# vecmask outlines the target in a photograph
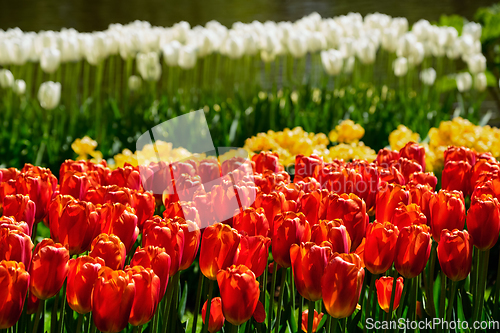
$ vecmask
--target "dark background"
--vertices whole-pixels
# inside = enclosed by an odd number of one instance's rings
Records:
[[[383,1],[361,0],[330,1],[326,0],[231,0],[227,1],[221,0],[135,0],[131,1],[113,0],[40,0],[36,1],[14,0],[0,0],[0,29],[19,27],[25,31],[58,30],[64,27],[72,27],[78,30],[87,32],[106,29],[110,23],[127,23],[137,19],[150,21],[153,25],[169,26],[182,20],[188,21],[192,25],[202,25],[214,19],[229,27],[235,21],[250,22],[254,20],[295,21],[303,16],[315,11],[325,17],[330,17],[356,11],[364,15],[369,13],[378,12],[394,16],[405,16],[411,24],[422,18],[437,22],[441,14],[459,14],[471,20],[477,8],[490,5],[496,2],[491,0],[389,0]]]

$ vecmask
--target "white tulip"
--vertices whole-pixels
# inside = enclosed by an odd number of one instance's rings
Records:
[[[64,62],[73,62],[81,60],[80,44],[77,38],[72,36],[71,37],[67,37],[62,39],[61,46],[61,61]]]
[[[8,88],[13,86],[14,82],[14,77],[11,71],[7,69],[0,69],[0,87],[4,88]]]
[[[406,18],[402,17],[395,17],[397,18],[393,18],[391,23],[389,27],[397,31],[399,37],[407,32],[408,32],[408,25],[409,27],[408,21]]]
[[[330,75],[336,75],[340,73],[342,69],[343,65],[343,57],[341,52],[337,50],[333,49],[331,49],[327,51],[322,51],[320,55],[323,67],[329,76]]]
[[[165,62],[168,66],[178,66],[179,52],[182,46],[178,41],[175,40],[167,44],[162,47],[163,58]]]
[[[462,35],[469,35],[473,37],[473,39],[478,40],[480,40],[482,32],[482,29],[481,24],[473,22],[469,22],[463,26]]]
[[[34,50],[37,56],[37,57],[41,57],[43,51],[47,48],[57,48],[57,43],[56,34],[52,31],[41,31],[35,36],[34,45]]]
[[[414,65],[418,65],[422,63],[423,62],[425,53],[423,44],[419,42],[416,42],[411,49],[411,52],[409,56],[408,55],[408,60],[409,64]]]
[[[483,72],[486,70],[486,59],[484,55],[480,54],[474,54],[467,58],[467,62],[469,70],[472,74],[475,74]]]
[[[228,38],[223,43],[221,52],[227,56],[232,59],[237,59],[242,57],[245,51],[244,42],[243,38],[242,37],[235,34],[229,34]]]
[[[40,104],[43,108],[47,110],[51,110],[58,106],[60,101],[61,95],[61,83],[57,82],[48,81],[41,84],[38,93],[38,97]]]
[[[352,73],[354,69],[355,61],[355,57],[353,56],[349,57],[344,59],[344,67],[343,69],[344,73]]]
[[[487,86],[487,78],[485,73],[483,72],[479,73],[477,73],[474,77],[474,88],[478,91],[482,92],[482,91],[486,90]]]
[[[308,48],[310,52],[317,52],[326,49],[327,45],[327,42],[325,37],[321,32],[315,31],[309,35],[308,42]]]
[[[343,28],[332,19],[326,19],[321,23],[320,28],[327,41],[329,47],[333,48],[337,46],[341,37],[343,36]]]
[[[161,78],[162,68],[159,59],[158,53],[154,52],[147,53],[139,53],[137,56],[137,68],[139,73],[145,81],[157,81]]]
[[[13,50],[12,42],[8,39],[3,39],[5,40],[0,40],[0,65],[5,66],[12,64],[12,56]]]
[[[433,69],[435,68],[429,68],[422,70],[420,73],[420,80],[426,85],[431,86],[434,84],[436,77],[436,71]]]
[[[430,38],[432,27],[428,20],[423,19],[418,21],[417,21],[413,26],[411,31],[416,37],[419,41],[424,41]]]
[[[416,35],[411,32],[405,34],[399,38],[396,52],[398,57],[409,57],[411,54],[415,44],[418,42]]]
[[[15,80],[12,88],[15,94],[19,95],[20,96],[25,94],[26,90],[26,84],[24,80],[18,79],[19,80]]]
[[[397,77],[400,77],[406,75],[408,71],[408,61],[406,58],[402,57],[398,57],[393,63],[394,73]]]
[[[196,48],[191,45],[187,45],[180,48],[179,53],[178,64],[181,68],[185,69],[189,69],[194,67],[196,65],[197,55]]]
[[[468,72],[464,72],[456,75],[456,81],[457,87],[460,92],[464,92],[470,90],[472,86],[472,77]]]
[[[184,43],[186,40],[188,33],[189,32],[191,28],[189,23],[185,21],[181,21],[181,22],[174,24],[174,26],[173,27],[176,33],[176,38],[179,42]]]
[[[136,91],[140,89],[142,85],[142,81],[140,77],[135,75],[131,75],[128,79],[128,86],[130,91]]]
[[[305,56],[307,52],[307,40],[304,35],[304,34],[298,31],[294,31],[294,33],[293,34],[289,36],[288,43],[288,48],[291,55],[296,58],[301,58]]]
[[[381,44],[384,49],[390,52],[395,52],[397,47],[398,43],[399,34],[397,30],[391,27],[389,28],[385,28],[381,36]]]
[[[355,41],[353,38],[349,37],[345,37],[340,40],[339,49],[341,52],[344,58],[348,58],[355,55]]]
[[[370,64],[374,63],[376,56],[376,52],[377,50],[374,44],[368,40],[364,38],[363,37],[356,45],[356,52],[357,56],[363,64]]]
[[[47,73],[53,73],[58,69],[61,62],[61,53],[58,49],[52,48],[47,48],[43,50],[43,51],[40,58],[40,65],[43,71]]]

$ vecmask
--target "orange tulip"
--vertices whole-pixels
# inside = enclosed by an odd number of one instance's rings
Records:
[[[243,235],[240,237],[240,241],[233,263],[235,265],[244,265],[254,272],[255,276],[258,277],[262,275],[267,265],[269,251],[269,247],[271,244],[271,239],[259,235],[257,236],[251,236]]]
[[[391,303],[392,293],[394,280],[393,277],[387,276],[383,276],[375,281],[379,306],[387,313],[389,312]],[[403,282],[403,278],[399,277],[396,281],[396,288],[392,311],[395,311],[399,306],[400,301],[402,293],[404,283]]]
[[[445,165],[442,174],[442,189],[450,191],[455,191],[453,190],[461,191],[465,195],[469,195],[472,191],[469,187],[469,185],[472,167],[468,162],[462,161],[448,161]]]
[[[70,257],[67,249],[62,244],[56,243],[51,239],[45,239],[36,245],[34,252],[30,269],[30,289],[36,297],[43,300],[51,298],[59,292],[68,274],[68,262]]]
[[[338,195],[333,193],[325,198],[325,212],[322,218],[328,220],[341,219],[348,232],[351,239],[351,250],[356,249],[359,245],[365,235],[369,219],[366,210],[365,202],[353,193]]]
[[[316,310],[314,310],[313,326],[312,331],[313,333],[317,331],[317,328],[322,319],[324,314],[322,313],[318,314]],[[302,319],[301,328],[303,332],[308,332],[308,321],[309,311],[307,308],[302,314]]]
[[[199,263],[201,272],[210,280],[216,280],[218,271],[231,266],[238,248],[240,240],[240,236],[236,230],[225,224],[219,223],[208,227],[204,230],[201,243]]]
[[[29,227],[29,233],[26,234],[31,237],[31,235],[35,219],[35,214],[36,210],[35,203],[26,195],[18,194],[16,195],[8,195],[4,197],[3,202],[3,216],[12,216],[17,221],[23,221],[27,223]]]
[[[369,226],[366,236],[366,239],[364,255],[364,263],[367,269],[373,274],[380,274],[386,272],[391,266],[395,257],[396,244],[398,239],[399,231],[397,227],[389,222],[375,222]]]
[[[466,278],[470,273],[472,262],[472,254],[473,250],[471,242],[471,238],[466,230],[460,231],[456,229],[451,231],[444,229],[441,234],[440,240],[437,249],[437,255],[441,268],[448,278],[449,278],[453,281],[460,281]]]
[[[361,260],[357,254],[340,254],[333,257],[328,264],[325,269],[321,282],[323,301],[326,310],[332,317],[340,319],[350,316],[356,308],[360,295],[365,273],[361,263]]]
[[[265,319],[265,311],[263,306],[259,299],[260,292],[259,287],[259,283],[256,279],[254,274],[250,269],[243,265],[233,265],[225,269],[221,269],[217,274],[217,280],[220,290],[222,305],[222,309],[225,319],[233,325],[240,325],[249,320],[253,315],[257,322],[263,322]]]
[[[79,254],[89,250],[92,241],[96,234],[97,225],[99,217],[92,203],[82,201],[78,201],[67,195],[58,195],[51,203],[49,209],[49,226],[51,234],[51,238],[60,243],[68,247],[70,255]]]
[[[294,244],[299,244],[302,242],[307,242],[310,240],[311,234],[310,226],[302,213],[297,213],[289,212],[287,213],[281,214],[276,217],[274,227],[275,229],[272,240],[272,252],[274,260],[282,267],[286,268],[291,266],[290,247]]]
[[[134,300],[129,319],[129,323],[134,326],[138,326],[143,325],[152,319],[152,318],[155,313],[160,300],[160,279],[151,268],[145,268],[141,266],[127,267],[125,271],[128,275],[130,280],[134,282],[136,290]]]
[[[4,226],[0,228],[0,260],[15,261],[23,263],[28,270],[30,266],[32,257],[33,244],[30,237],[24,233],[18,230],[11,230]]]
[[[126,252],[124,244],[121,242],[120,238],[115,235],[99,234],[93,241],[91,245],[91,249],[88,255],[94,258],[98,257],[104,260],[106,266],[115,269],[119,269],[123,268],[125,263],[126,257]]]
[[[138,247],[135,253],[130,262],[130,266],[141,266],[145,268],[151,268],[154,272],[160,279],[160,288],[159,295],[161,301],[165,293],[168,283],[171,260],[169,255],[165,252],[163,248],[152,246],[148,246],[144,248]]]
[[[89,256],[82,256],[75,259],[70,259],[67,283],[66,298],[71,309],[81,314],[86,314],[92,310],[92,292],[100,270],[105,265],[103,260],[100,258],[93,258]]]
[[[251,207],[244,210],[239,214],[233,217],[233,227],[241,233],[246,232],[250,236],[261,235],[267,238],[269,231],[270,226],[266,217],[264,209],[262,207],[255,209]]]
[[[396,246],[396,253],[394,261],[396,270],[403,276],[408,279],[418,276],[424,269],[429,258],[432,244],[432,241],[429,227],[425,225],[412,225],[401,229],[400,231]]]
[[[19,319],[24,306],[29,284],[30,276],[25,270],[24,264],[13,261],[8,261],[2,260],[0,263],[0,329],[6,329],[12,327]]]
[[[92,295],[92,315],[95,326],[99,331],[106,332],[118,332],[122,330],[127,326],[136,294],[136,287],[134,281],[126,272],[119,270],[113,270],[108,267],[104,267],[99,271],[99,276],[95,284]]]
[[[221,298],[219,297],[214,297],[211,302],[210,315],[208,329],[209,333],[214,333],[220,331],[224,325],[225,319],[222,309]],[[205,324],[206,310],[207,306],[207,302],[206,300],[202,308],[202,318],[203,324]]]
[[[452,191],[440,190],[437,194],[430,199],[429,206],[431,218],[430,223],[433,239],[439,243],[441,232],[444,229],[452,230],[455,229],[461,230],[464,228],[465,218],[465,207],[463,195],[460,191]]]
[[[427,223],[427,217],[422,213],[421,208],[417,204],[413,204],[405,205],[401,203],[395,210],[391,222],[398,227],[399,231],[405,227],[415,224],[419,225]]]
[[[382,222],[388,222],[392,221],[392,218],[396,209],[400,203],[407,205],[410,203],[410,196],[409,191],[404,188],[406,187],[399,185],[386,183],[381,185],[379,192],[377,193],[376,208],[376,217],[377,221]]]
[[[142,242],[142,247],[155,246],[166,249],[164,251],[170,256],[171,262],[169,275],[173,276],[179,271],[185,245],[185,238],[184,231],[180,224],[169,220],[165,221],[161,220],[159,223],[148,226],[148,222],[146,222]]]
[[[321,280],[325,268],[329,261],[331,254],[331,249],[327,246],[319,246],[311,242],[301,243],[301,245],[293,244],[290,249],[291,264],[294,276],[295,285],[299,294],[308,300],[315,301],[322,299]]]
[[[480,195],[482,196],[472,198],[471,205],[467,213],[467,228],[472,238],[472,242],[479,250],[487,250],[492,248],[497,242],[500,230],[500,205],[497,199],[489,195]]]
[[[97,209],[100,217],[100,233],[113,234],[119,237],[125,246],[127,254],[131,250],[139,234],[139,229],[137,226],[138,220],[135,214],[135,210],[131,207],[118,203],[112,204],[106,203]]]
[[[346,228],[345,227],[342,220],[338,219],[330,221],[326,220],[322,220],[316,225],[311,228],[311,242],[315,243],[320,246],[324,241],[330,242],[331,246],[332,253],[349,253],[351,246],[351,240]]]

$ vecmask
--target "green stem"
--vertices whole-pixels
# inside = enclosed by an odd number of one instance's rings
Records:
[[[59,298],[59,293],[55,295],[55,297],[52,309],[51,316],[51,322],[50,331],[51,333],[55,333],[56,332],[57,324],[57,318]]]
[[[428,278],[428,283],[426,284],[428,287],[429,295],[427,295],[427,303],[429,307],[428,310],[432,318],[436,318],[436,311],[433,294],[432,294],[434,286],[434,274],[436,262],[437,252],[436,248],[436,244],[433,240],[432,244],[431,253],[430,270]]]
[[[418,284],[418,276],[416,277],[411,279],[412,287],[412,289],[410,297],[410,303],[409,307],[410,311],[408,316],[411,320],[416,321],[417,317],[416,304],[417,300]]]
[[[275,261],[274,264],[272,277],[272,281],[270,293],[270,297],[268,313],[267,320],[268,318],[267,332],[270,333],[272,328],[272,319],[274,304],[274,294],[276,285],[276,281],[277,267],[278,265]]]
[[[203,273],[202,275],[200,271],[199,276],[197,291],[197,294],[196,299],[194,312],[193,316],[192,333],[196,333],[197,323],[199,313],[200,309],[202,295],[203,283]]]
[[[332,317],[332,320],[330,329],[330,333],[336,333],[338,324],[338,319],[334,317]]]
[[[441,288],[440,294],[439,313],[439,317],[444,319],[445,317],[445,310],[446,290],[446,277],[443,271],[441,269],[441,282],[440,280]]]
[[[279,330],[281,317],[281,312],[283,301],[284,290],[287,272],[287,269],[283,269],[282,272],[280,287],[280,291],[279,296],[277,314],[276,325],[276,329]]]
[[[35,315],[35,320],[32,333],[37,333],[38,327],[40,321],[40,317],[44,308],[45,304],[45,300],[41,300],[40,299],[39,304],[37,311]],[[42,324],[43,326],[43,323]]]
[[[301,329],[302,323],[302,318],[303,306],[304,300],[301,296],[300,298],[299,306],[298,321],[298,326],[297,324],[298,329]]]
[[[391,295],[390,303],[389,307],[389,311],[386,315],[386,320],[389,321],[392,317],[392,313],[394,308],[394,304],[397,286],[397,272],[395,269],[393,276],[393,281]]]
[[[209,289],[207,301],[207,305],[205,317],[205,323],[203,326],[202,333],[207,333],[209,324],[210,313],[212,297],[213,295],[214,286],[215,282],[211,280],[209,280]]]
[[[63,333],[64,331],[64,319],[66,303],[66,281],[63,286],[62,300],[62,304],[61,308],[59,321],[58,326],[58,331],[59,333]]]
[[[496,278],[494,296],[495,294],[495,301],[493,318],[498,318],[500,307],[500,255],[499,257],[499,262],[497,266],[497,271]]]
[[[77,325],[76,333],[81,333],[82,326],[83,322],[84,315],[80,314],[78,314],[78,318]]]
[[[375,287],[375,282],[377,278],[377,274],[372,274],[371,279],[370,285],[369,296],[368,304],[370,308],[369,312],[370,318],[374,318],[375,311],[377,303],[377,299]],[[366,326],[365,329],[366,331]]]
[[[312,333],[313,331],[314,313],[315,305],[314,301],[309,300],[308,303],[308,320],[307,333]],[[279,326],[278,327],[279,329]]]
[[[473,322],[476,321],[481,320],[481,314],[483,310],[486,279],[488,267],[489,255],[489,249],[484,251],[479,251],[480,256],[479,258],[480,264],[479,266],[481,270],[479,272],[479,284],[477,287],[477,296],[478,300],[474,310]]]
[[[173,301],[172,297],[175,286],[174,287],[175,275],[171,277],[167,287],[167,294],[165,299],[164,300],[165,303],[164,310],[162,318],[164,327],[163,332],[166,333],[168,329],[168,321],[171,305]]]
[[[447,310],[446,319],[448,322],[452,320],[452,313],[454,305],[455,295],[457,292],[458,283],[456,281],[452,281],[451,289],[451,293],[449,301]]]

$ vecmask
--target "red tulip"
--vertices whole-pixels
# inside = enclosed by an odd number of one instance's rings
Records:
[[[262,275],[267,265],[269,251],[269,247],[271,244],[271,239],[259,235],[257,236],[250,236],[244,235],[240,237],[240,241],[233,263],[235,265],[244,265],[254,272],[255,276],[258,277]]]
[[[436,187],[437,183],[437,177],[431,172],[427,173],[421,172],[415,172],[409,176],[409,182],[408,182],[410,186],[420,184],[429,186],[431,191],[434,191]],[[411,191],[411,186],[410,189]]]
[[[257,322],[263,322],[265,319],[265,311],[263,306],[259,299],[260,294],[259,283],[256,279],[254,274],[250,269],[243,265],[233,265],[225,269],[221,269],[217,274],[217,280],[219,287],[221,296],[222,308],[225,319],[233,325],[240,325],[249,320],[253,315]]]
[[[92,315],[95,326],[99,331],[106,332],[119,332],[126,328],[130,316],[136,293],[136,287],[134,282],[125,271],[117,270],[113,270],[108,267],[105,267],[100,270],[99,276],[95,284],[92,295]]]
[[[379,166],[386,168],[393,164],[391,163],[398,160],[400,156],[399,152],[394,150],[394,151],[387,148],[385,148],[379,150],[377,156],[376,161]]]
[[[444,155],[444,162],[445,164],[450,161],[463,161],[468,163],[472,166],[474,166],[476,162],[477,156],[476,157],[476,152],[470,149],[465,147],[450,146],[445,150]]]
[[[400,203],[407,205],[410,203],[410,195],[408,190],[406,190],[404,186],[393,184],[386,183],[382,185],[378,194],[377,193],[376,213],[376,217],[377,221],[382,222],[391,221],[393,216],[396,209]]]
[[[408,279],[418,276],[424,269],[429,258],[432,244],[429,226],[425,225],[412,225],[400,229],[400,231],[396,246],[396,253],[394,261],[396,270],[403,276]]]
[[[332,258],[325,269],[321,282],[323,301],[326,310],[332,317],[340,319],[348,317],[354,312],[360,296],[365,273],[358,255],[354,254],[340,254]]]
[[[30,229],[27,223],[22,221],[19,222],[14,219],[14,217],[10,216],[1,216],[0,219],[0,229],[5,228],[9,230],[16,230],[21,232],[25,234],[25,235],[29,235],[30,233]]]
[[[173,218],[173,222],[178,223],[183,231],[184,235],[184,245],[182,257],[180,265],[179,270],[184,270],[190,267],[194,261],[197,255],[199,249],[201,238],[201,232],[197,224],[189,220],[185,220],[181,217]]]
[[[426,166],[425,161],[425,148],[417,143],[413,142],[408,142],[399,152],[401,157],[406,158],[410,160],[412,160],[416,162],[422,167],[422,171],[424,171]]]
[[[160,279],[151,268],[145,268],[141,266],[132,266],[134,267],[129,267],[125,270],[129,277],[130,281],[134,282],[136,291],[129,319],[129,323],[134,326],[138,326],[143,325],[151,320],[157,309],[160,299]]]
[[[396,244],[398,239],[399,231],[397,227],[389,222],[375,222],[369,226],[366,236],[366,239],[364,255],[364,263],[367,269],[373,274],[380,274],[386,272],[391,266],[395,257]]]
[[[35,248],[30,269],[30,289],[36,297],[43,300],[51,298],[59,292],[68,274],[68,262],[70,257],[67,249],[62,244],[56,243],[51,239],[43,239]]]
[[[231,266],[238,248],[240,240],[240,236],[236,230],[225,224],[220,223],[207,227],[204,231],[202,238],[199,263],[201,272],[209,279],[213,280],[217,279],[217,272],[230,266]]]
[[[137,226],[138,220],[133,208],[119,203],[112,204],[106,203],[97,209],[100,217],[100,225],[101,223],[100,233],[113,234],[119,237],[126,247],[126,253],[130,252],[139,234],[139,230]]]
[[[8,195],[4,197],[3,202],[3,216],[12,216],[17,221],[23,221],[27,223],[29,227],[29,231],[26,235],[31,236],[33,225],[34,225],[36,208],[34,202],[26,195],[19,194],[15,195]]]
[[[330,260],[331,250],[329,246],[319,246],[311,242],[301,243],[301,245],[293,244],[290,249],[291,264],[293,270],[295,285],[299,294],[308,300],[315,301],[322,299],[321,281],[325,268]]]
[[[267,220],[269,224],[270,232],[273,232],[274,228],[274,220],[276,216],[282,212],[282,203],[285,199],[283,193],[279,192],[273,192],[268,195],[263,193],[258,194],[254,203],[254,207],[257,209],[261,207],[264,209],[265,215]]]
[[[165,293],[168,283],[171,260],[169,255],[165,252],[163,248],[152,246],[148,246],[144,248],[138,247],[135,253],[130,262],[130,266],[141,266],[147,268],[151,268],[160,280],[159,297],[161,301]]]
[[[342,220],[337,219],[330,221],[326,220],[322,220],[316,225],[311,228],[311,242],[320,245],[326,241],[330,243],[331,247],[332,253],[349,253],[351,246],[351,240],[346,228],[345,227]]]
[[[145,221],[153,217],[155,210],[155,199],[153,193],[138,191],[134,191],[132,194],[133,201],[131,206],[135,209],[138,220],[138,227],[142,230],[143,225]]]
[[[452,231],[445,229],[443,229],[441,234],[439,243],[437,249],[437,255],[441,268],[448,278],[449,278],[453,281],[460,281],[466,278],[470,273],[472,262],[472,255],[473,251],[471,242],[471,238],[466,230],[460,231],[456,229]]]
[[[82,201],[78,201],[67,195],[58,195],[51,203],[49,209],[49,225],[52,239],[68,247],[70,255],[79,254],[89,250],[92,241],[96,233],[99,216],[92,203]]]
[[[417,184],[417,185],[410,184],[409,190],[411,198],[409,201],[419,206],[427,219],[427,224],[430,225],[430,208],[429,206],[431,197],[435,194],[432,189],[432,188],[426,185]]]
[[[104,265],[104,261],[100,258],[93,258],[89,256],[82,256],[75,259],[69,259],[69,267],[67,283],[66,296],[69,307],[80,314],[86,314],[92,310],[92,292],[100,270]]]
[[[479,250],[489,250],[496,244],[499,236],[500,228],[500,205],[497,199],[489,195],[480,195],[482,196],[472,198],[472,201],[466,217],[467,221],[467,228],[472,238],[472,242]]]
[[[0,263],[0,329],[6,329],[12,327],[19,319],[24,306],[29,284],[30,276],[25,270],[23,263],[18,263],[14,261],[8,261],[2,260]]]
[[[468,195],[473,192],[469,187],[472,166],[468,162],[460,161],[448,161],[445,165],[442,174],[442,189],[450,191],[462,191],[463,195]]]
[[[60,194],[65,195],[70,195],[76,199],[83,200],[88,190],[91,186],[91,182],[86,173],[70,170],[60,175]]]
[[[42,221],[48,213],[48,209],[57,185],[57,178],[48,170],[43,169],[43,173],[37,174],[30,172],[21,174],[17,179],[16,183],[17,193],[20,194],[28,195],[35,204],[36,208],[35,219],[36,222]]]
[[[130,165],[126,164],[123,168],[118,168],[114,170],[107,176],[105,181],[107,185],[117,185],[120,187],[126,187],[134,190],[138,190],[142,189],[141,180],[138,167],[134,167]]]
[[[301,328],[303,332],[308,332],[308,323],[309,311],[307,308],[306,310],[302,312],[302,319]],[[322,313],[318,314],[316,310],[314,310],[313,325],[312,331],[313,333],[317,331],[317,328],[322,319],[324,314]]]
[[[463,195],[460,191],[452,191],[440,190],[437,194],[430,199],[429,206],[431,218],[430,223],[433,239],[439,242],[440,236],[443,229],[453,230],[454,229],[462,230],[465,222],[465,207]]]
[[[351,250],[357,248],[365,235],[368,222],[368,216],[366,213],[366,207],[365,202],[353,193],[338,195],[333,193],[325,198],[325,214],[321,217],[328,220],[341,219],[348,232],[352,242],[351,246]]]
[[[295,156],[295,171],[294,182],[300,181],[307,177],[317,178],[321,169],[323,168],[324,162],[322,158],[314,154],[307,157],[300,154]]]
[[[427,218],[422,212],[420,208],[417,204],[413,204],[405,205],[401,203],[395,210],[392,219],[392,224],[396,225],[400,231],[405,227],[415,224],[419,225],[427,223]]]
[[[262,173],[267,170],[271,170],[273,172],[279,172],[284,170],[283,165],[279,163],[279,158],[278,154],[266,151],[263,151],[258,154],[252,155],[252,160],[255,164],[255,173]]]
[[[266,217],[264,209],[262,207],[255,209],[251,207],[244,210],[239,214],[234,216],[233,221],[233,227],[241,233],[244,232],[251,236],[261,235],[262,236],[267,237],[269,232],[269,223]]]
[[[211,300],[210,315],[208,327],[208,332],[213,333],[220,331],[224,325],[225,319],[222,309],[221,299],[220,297],[216,297]],[[206,300],[202,308],[202,320],[205,325],[206,310],[207,306],[207,302]]]
[[[98,257],[104,260],[106,266],[113,269],[119,269],[123,268],[125,263],[126,257],[126,252],[125,247],[118,236],[105,234],[99,234],[93,241],[91,245],[91,249],[88,255],[94,258]]]
[[[272,252],[274,260],[282,267],[286,268],[291,266],[290,247],[294,244],[299,244],[302,242],[307,242],[310,240],[311,234],[310,226],[302,213],[294,213],[290,212],[277,216],[274,227],[275,229],[272,240]]]
[[[4,226],[0,227],[0,260],[15,261],[23,263],[28,270],[30,266],[31,262],[32,255],[33,245],[31,238],[24,233],[18,230],[12,230]]]
[[[311,225],[311,226],[316,225],[321,218],[320,214],[325,211],[324,204],[324,198],[328,197],[328,190],[315,190],[302,196],[299,203],[299,212],[302,212],[305,216],[307,220]]]
[[[388,276],[383,276],[375,281],[379,306],[386,312],[388,313],[390,309],[394,279]],[[399,277],[396,281],[396,288],[392,311],[395,311],[399,306],[403,288],[403,278]]]

